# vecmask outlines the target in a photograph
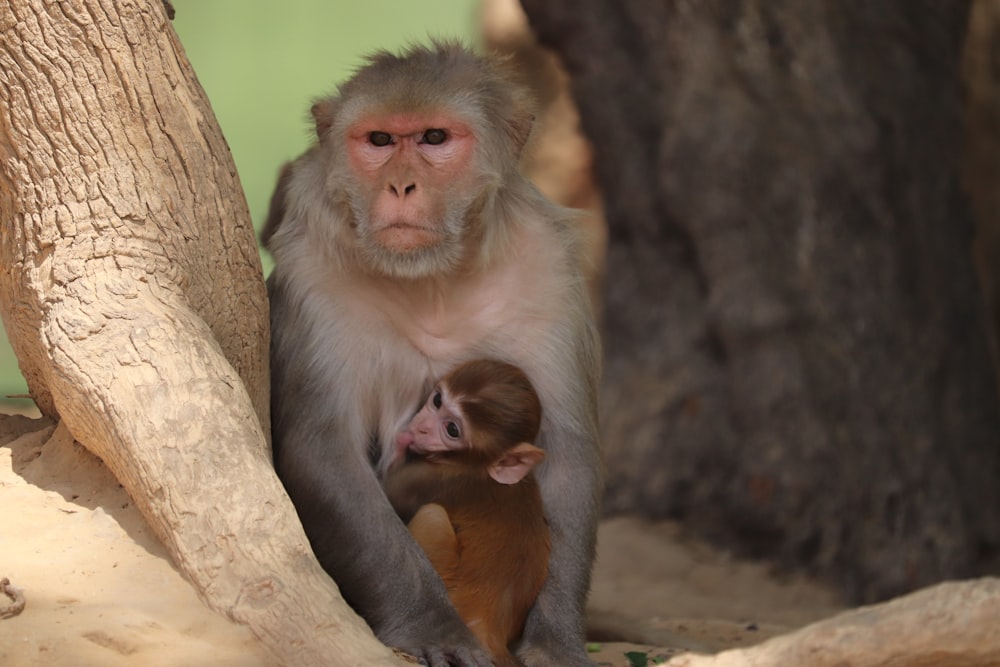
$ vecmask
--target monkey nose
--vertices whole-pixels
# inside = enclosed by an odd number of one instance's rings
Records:
[[[405,185],[389,184],[389,189],[393,195],[394,195],[398,198],[404,198],[416,190],[417,186],[416,183],[410,183]]]

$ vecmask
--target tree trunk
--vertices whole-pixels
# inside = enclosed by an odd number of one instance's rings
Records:
[[[957,183],[961,144],[959,54],[969,5],[961,2],[816,0],[672,1],[522,0],[539,38],[562,56],[572,79],[585,133],[592,139],[610,227],[604,314],[606,366],[602,413],[608,470],[607,511],[684,518],[689,526],[752,555],[766,556],[837,577],[854,600],[878,600],[937,580],[971,574],[997,556],[1000,545],[1000,422],[980,294],[970,261],[971,220]]]
[[[974,253],[986,304],[991,333],[992,349],[995,366],[1000,373],[1000,186],[1000,61],[1000,0],[978,0],[972,4],[969,28],[963,53],[963,81],[965,88],[965,153],[963,163],[963,184],[968,193],[976,222]]]
[[[159,1],[92,0],[73,3],[13,0],[0,7],[0,301],[3,320],[34,398],[45,415],[60,417],[79,441],[104,460],[135,501],[176,562],[210,606],[250,626],[282,665],[402,664],[343,602],[335,586],[316,562],[290,502],[273,471],[269,454],[267,302],[250,219],[229,151]]]

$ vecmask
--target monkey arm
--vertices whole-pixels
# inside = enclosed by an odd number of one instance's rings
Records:
[[[551,552],[548,578],[528,617],[518,655],[528,667],[572,667],[593,665],[585,653],[584,614],[596,541],[595,529],[598,518],[598,494],[602,486],[598,465],[591,467],[576,464],[568,460],[562,470],[551,467],[540,472],[540,482],[551,539]],[[596,450],[597,440],[589,435],[550,431],[542,443],[545,448],[579,447]]]
[[[543,417],[539,446],[547,452],[545,462],[536,470],[551,538],[551,550],[548,579],[529,615],[517,654],[527,667],[581,667],[594,665],[585,652],[584,614],[596,544],[596,533],[603,482],[603,475],[597,421],[596,393],[599,374],[599,344],[595,329],[584,325],[574,335],[564,334],[559,352],[553,345],[549,349],[549,369],[563,369],[555,382],[556,393],[549,396]]]
[[[417,542],[426,553],[435,569],[443,579],[448,579],[457,566],[459,558],[458,547],[458,540],[447,511],[440,505],[434,503],[421,506],[407,526]]]

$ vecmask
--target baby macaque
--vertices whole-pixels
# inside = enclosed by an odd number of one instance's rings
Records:
[[[531,470],[545,455],[531,443],[537,438],[541,419],[540,400],[526,375],[518,367],[495,360],[476,360],[461,365],[441,379],[422,408],[397,437],[397,453],[385,480],[387,496],[443,580],[450,598],[462,619],[501,667],[521,665],[510,653],[509,645],[522,634],[526,617],[546,579],[550,542],[539,489]]]

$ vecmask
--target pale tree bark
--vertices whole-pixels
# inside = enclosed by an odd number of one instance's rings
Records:
[[[402,665],[345,604],[334,584],[316,562],[292,505],[272,469],[268,444],[267,302],[249,215],[227,145],[159,1],[83,0],[74,3],[12,0],[0,7],[0,309],[32,395],[45,415],[61,418],[79,441],[104,460],[135,501],[180,568],[210,606],[249,626],[282,665]]]

